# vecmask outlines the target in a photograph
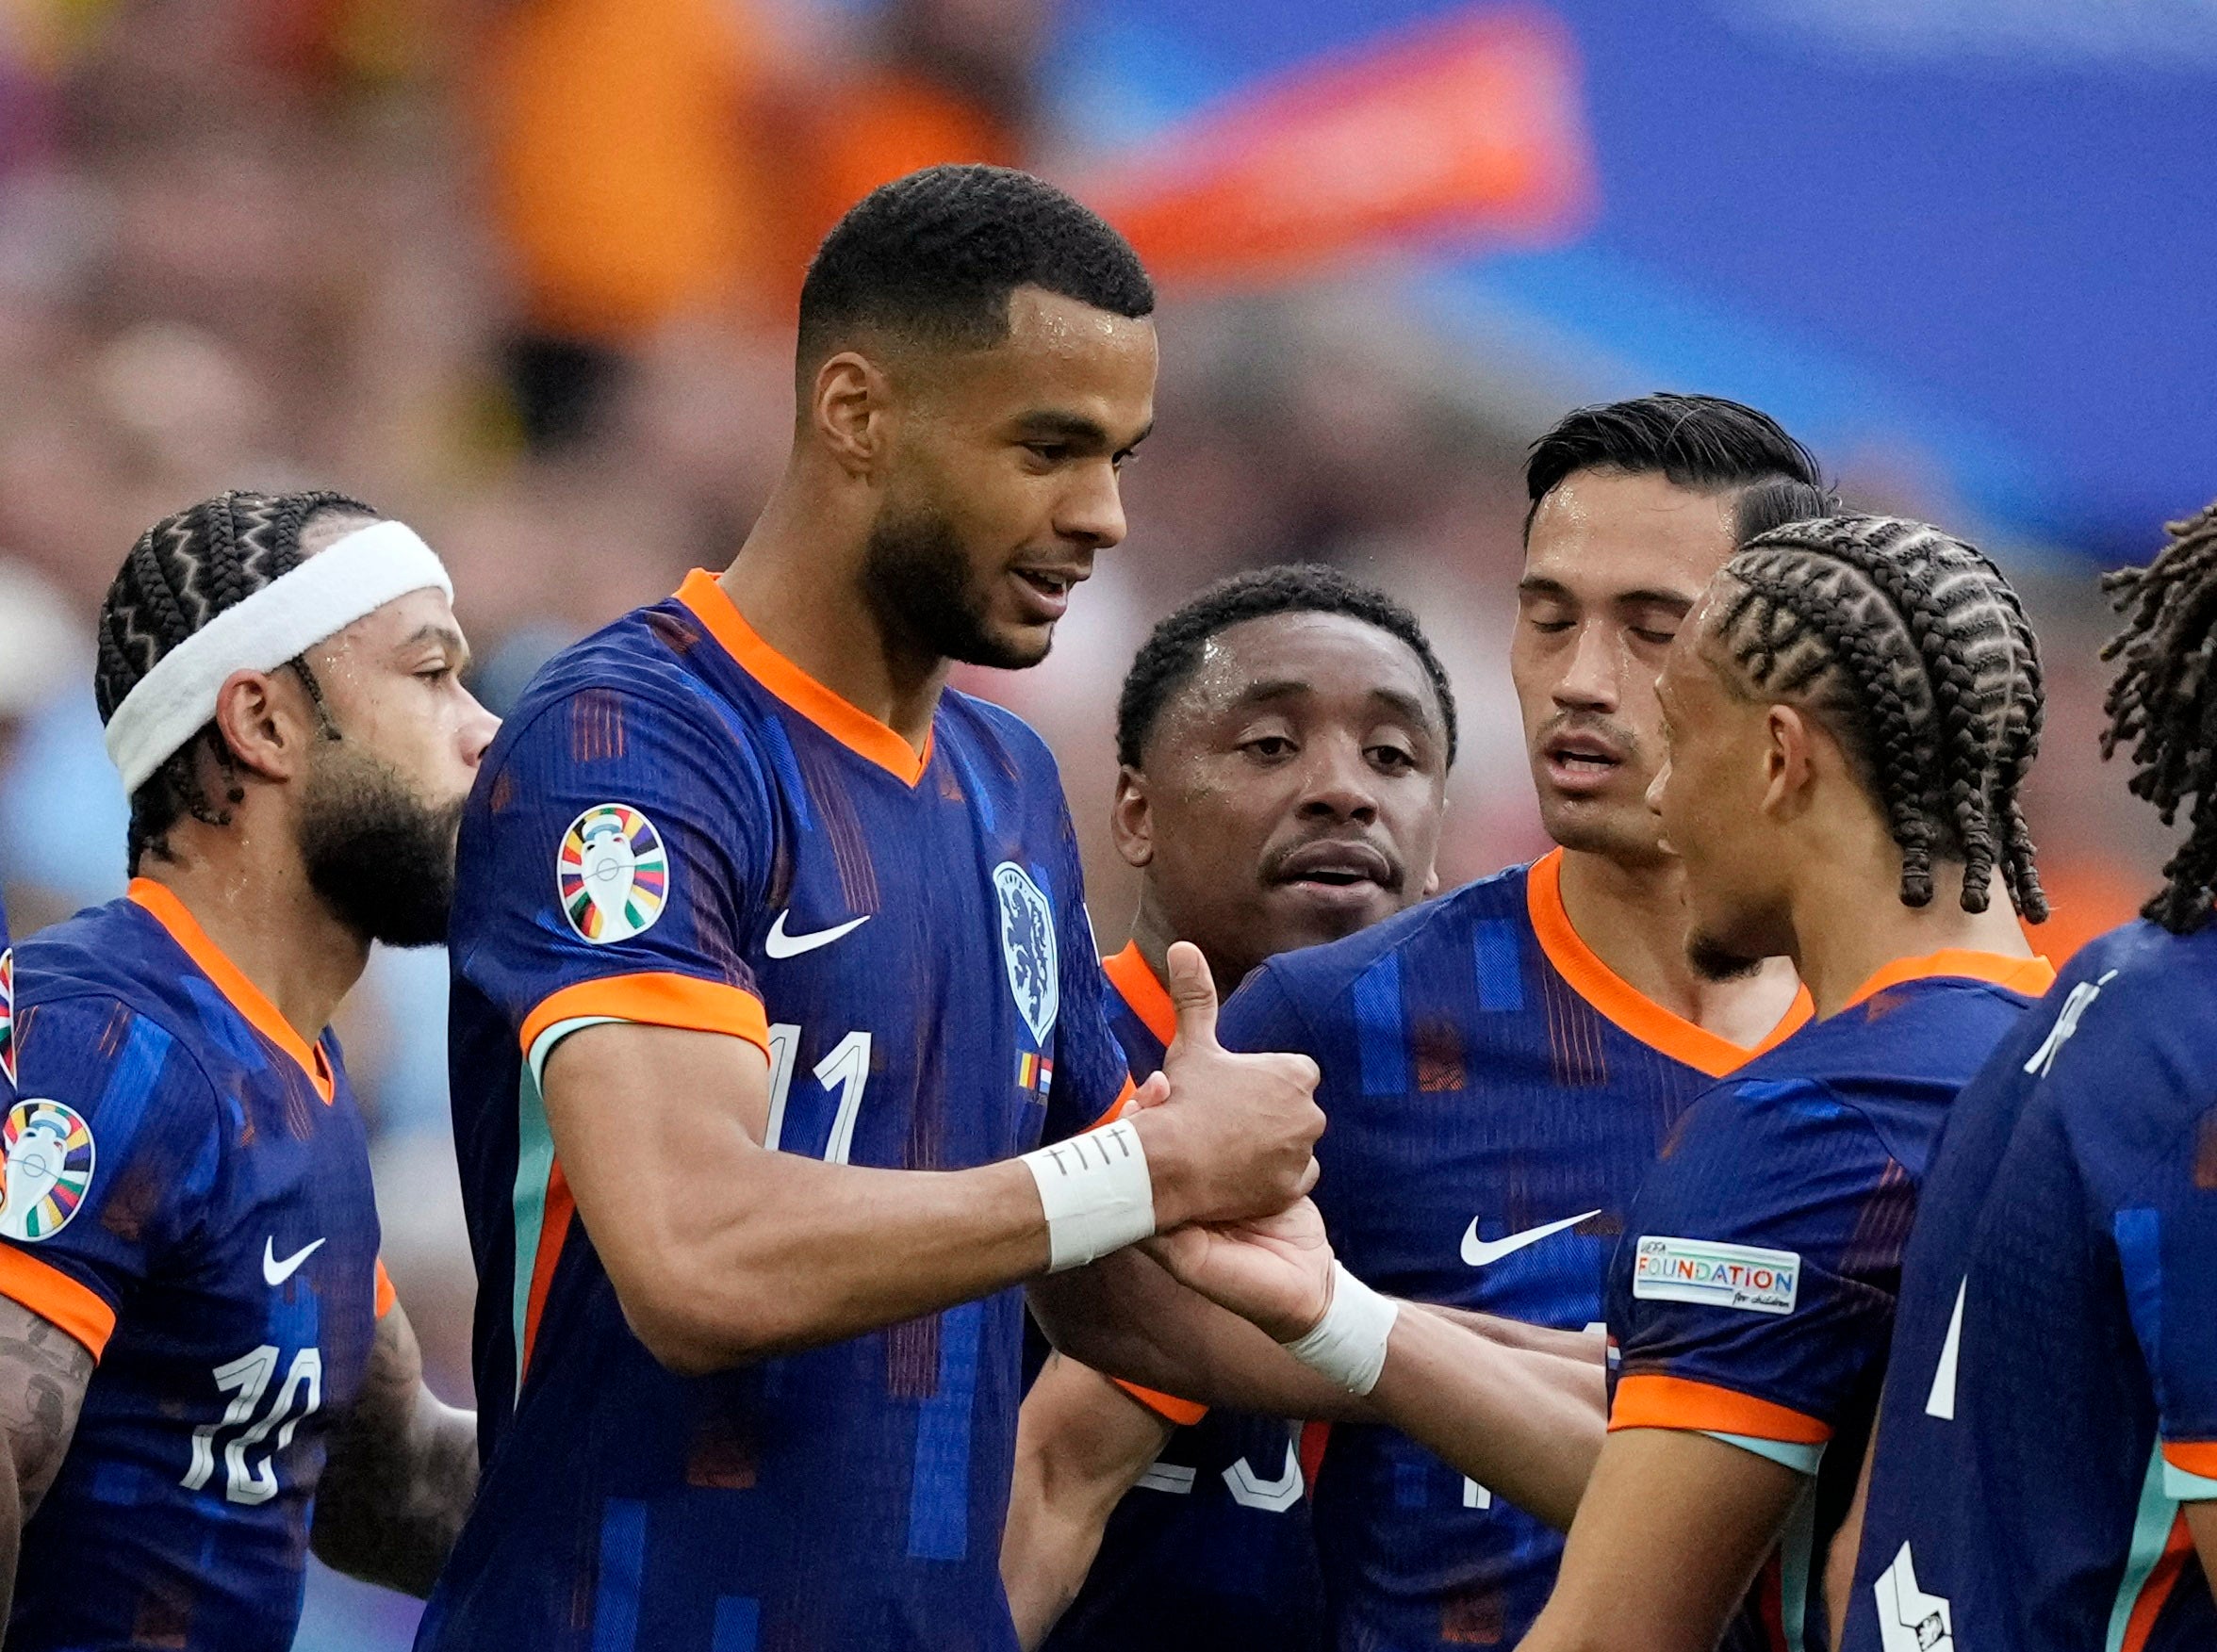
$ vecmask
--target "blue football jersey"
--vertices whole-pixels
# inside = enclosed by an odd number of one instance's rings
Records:
[[[1322,1588],[1296,1441],[1299,1425],[1249,1413],[1180,1408],[1179,1402],[1145,1395],[1141,1401],[1180,1423],[1156,1462],[1110,1514],[1097,1556],[1082,1589],[1045,1643],[1049,1652],[1307,1652],[1323,1644]],[[1135,944],[1105,962],[1110,985],[1110,1020],[1134,1078],[1143,1081],[1159,1068],[1175,1025],[1173,1003]]]
[[[127,897],[42,931],[18,948],[14,1032],[19,1094],[5,1117],[5,1186],[0,1191],[0,1290],[82,1342],[98,1359],[60,1474],[25,1529],[7,1644],[10,1649],[167,1647],[191,1652],[280,1652],[290,1645],[301,1607],[312,1500],[324,1458],[327,1421],[353,1404],[366,1370],[384,1286],[366,1137],[332,1036],[306,1045],[162,884],[139,879]]]
[[[1605,1265],[1634,1195],[1681,1111],[1710,1080],[1747,1060],[1749,1052],[1661,1008],[1617,977],[1577,936],[1563,910],[1559,854],[1465,887],[1341,941],[1273,958],[1224,1007],[1222,1036],[1228,1047],[1308,1053],[1322,1071],[1318,1097],[1327,1115],[1316,1199],[1338,1256],[1356,1276],[1388,1293],[1574,1331],[1601,1322]],[[1552,1589],[1561,1536],[1390,1429],[1334,1426],[1315,1484],[1313,1512],[1336,1645],[1348,1650],[1517,1644]],[[1807,1016],[1801,1000],[1775,1038]]]
[[[2217,1644],[2217,1612],[2180,1504],[2217,1497],[2217,927],[2181,938],[2136,922],[2088,945],[1959,1099],[1928,1180],[1905,1270],[1846,1644],[1856,1652],[2005,1647],[2013,1652],[2203,1652]]]
[[[1779,1547],[1722,1644],[1735,1652],[1793,1652],[1825,1645],[1823,1604],[1812,1576],[1851,1497],[1884,1369],[1903,1253],[1932,1151],[1957,1093],[2054,974],[2045,960],[1952,950],[1888,965],[1837,1014],[1813,1025],[1709,1089],[1685,1114],[1639,1195],[1610,1268],[1607,1317],[1614,1371],[1611,1429],[1659,1428],[1704,1431],[1812,1476]]]
[[[997,1564],[1012,1464],[1025,1304],[1016,1289],[834,1345],[701,1378],[673,1375],[639,1343],[572,1207],[537,1088],[546,1055],[567,1031],[607,1020],[719,1032],[761,1045],[770,1060],[769,1146],[836,1162],[907,1169],[956,1169],[1001,1160],[1094,1123],[1120,1103],[1128,1079],[1109,1027],[1060,780],[1045,746],[1012,714],[956,693],[944,695],[925,755],[809,678],[757,637],[712,576],[697,572],[673,598],[631,614],[550,662],[489,750],[462,826],[452,955],[452,1088],[466,1206],[480,1282],[474,1359],[484,1469],[475,1507],[419,1631],[422,1648],[532,1647],[536,1652],[752,1652],[752,1648],[1006,1648],[1015,1644]]]

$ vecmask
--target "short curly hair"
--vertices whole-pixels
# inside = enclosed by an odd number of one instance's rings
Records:
[[[1132,319],[1153,313],[1154,287],[1136,253],[1116,230],[1069,195],[1026,172],[986,165],[942,165],[913,172],[876,189],[851,208],[822,242],[808,270],[799,303],[798,366],[810,368],[856,330],[876,330],[940,349],[986,349],[1009,335],[1009,297],[1018,286],[1032,286]]]
[[[1117,751],[1120,763],[1141,769],[1143,751],[1165,706],[1200,666],[1207,641],[1235,625],[1277,614],[1309,613],[1345,615],[1381,630],[1407,646],[1417,657],[1435,692],[1444,726],[1447,761],[1452,767],[1457,744],[1456,709],[1448,678],[1414,613],[1379,589],[1349,579],[1327,564],[1280,564],[1235,575],[1210,585],[1158,624],[1139,650],[1121,689],[1117,715]]]

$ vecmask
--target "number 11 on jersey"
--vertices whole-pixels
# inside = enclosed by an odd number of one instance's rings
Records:
[[[869,1075],[872,1040],[867,1031],[849,1031],[813,1068],[813,1077],[828,1090],[837,1093],[838,1100],[824,1155],[827,1163],[849,1163],[854,1127]],[[769,1105],[764,1145],[774,1152],[780,1147],[800,1029],[794,1023],[774,1023],[769,1029],[771,1067]]]

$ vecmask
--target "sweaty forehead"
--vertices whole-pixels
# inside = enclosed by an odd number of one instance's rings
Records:
[[[1677,485],[1660,474],[1595,469],[1572,473],[1539,503],[1528,538],[1523,578],[1560,586],[1585,600],[1606,601],[1630,592],[1671,592],[1691,602],[1732,553],[1733,491],[1704,492]]]
[[[1346,702],[1390,696],[1423,707],[1428,720],[1436,720],[1432,684],[1413,650],[1402,639],[1349,614],[1299,611],[1268,615],[1228,626],[1204,643],[1200,662],[1175,695],[1173,707],[1199,716],[1213,715],[1267,698],[1291,697],[1297,693]]]

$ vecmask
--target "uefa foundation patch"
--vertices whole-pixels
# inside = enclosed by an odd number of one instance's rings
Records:
[[[86,1120],[71,1107],[52,1100],[29,1099],[14,1104],[0,1127],[0,1151],[4,1151],[4,1174],[0,1174],[0,1236],[29,1243],[48,1238],[64,1227],[81,1205],[93,1177],[95,1154],[93,1138]]]
[[[609,944],[632,939],[649,929],[664,912],[668,895],[668,859],[655,826],[640,810],[612,802],[581,812],[567,832],[557,855],[558,897],[567,921],[582,939],[592,944]]]
[[[1791,1315],[1796,1305],[1801,1261],[1798,1253],[1682,1237],[1644,1235],[1637,1241],[1633,1296],[1636,1299],[1679,1301],[1776,1315]]]

